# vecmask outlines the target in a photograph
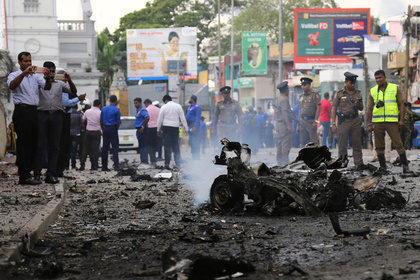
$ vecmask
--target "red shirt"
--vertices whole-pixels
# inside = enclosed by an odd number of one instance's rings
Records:
[[[322,122],[330,122],[331,116],[332,105],[331,104],[328,100],[324,99],[322,101],[321,99],[320,113],[320,117],[319,121]]]

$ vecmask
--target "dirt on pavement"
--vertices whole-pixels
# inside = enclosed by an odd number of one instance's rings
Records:
[[[68,194],[64,208],[38,243],[35,249],[41,252],[47,247],[52,253],[26,256],[23,263],[12,269],[10,279],[211,279],[227,275],[244,279],[420,279],[420,233],[419,229],[420,203],[417,178],[401,178],[401,167],[393,167],[391,175],[383,176],[379,184],[402,192],[408,203],[402,210],[382,209],[374,211],[351,209],[338,213],[342,228],[354,228],[369,227],[372,231],[368,236],[337,236],[327,215],[317,218],[299,215],[265,216],[260,213],[239,211],[223,212],[216,211],[202,199],[208,196],[209,187],[208,179],[215,178],[215,173],[223,174],[225,169],[209,164],[185,166],[181,172],[171,172],[172,179],[151,179],[160,169],[139,170],[138,174],[146,175],[134,183],[129,176],[116,176],[117,172],[72,172],[73,179],[66,180]],[[413,170],[420,171],[417,160],[410,165]],[[174,268],[172,273],[162,273],[170,267]]]

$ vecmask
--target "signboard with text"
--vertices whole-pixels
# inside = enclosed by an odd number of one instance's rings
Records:
[[[267,53],[266,32],[242,32],[242,63],[243,67],[244,75],[267,75]]]
[[[197,79],[197,28],[193,27],[183,27],[181,28],[138,29],[127,29],[127,74],[128,80],[153,79],[168,79],[168,75],[177,75],[179,61],[187,61],[181,64],[183,69],[186,69],[186,74],[189,79]],[[168,69],[168,66],[176,66]]]
[[[294,34],[295,39],[294,64],[294,69],[330,69],[351,67],[353,63],[349,56],[355,54],[364,52],[364,34],[370,34],[370,9],[366,8],[360,9],[340,9],[294,9],[294,15],[295,19]]]

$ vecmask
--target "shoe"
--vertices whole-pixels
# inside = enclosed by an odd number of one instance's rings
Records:
[[[364,164],[359,164],[361,165],[356,166],[356,170],[359,171],[367,170],[368,168],[368,166]]]
[[[40,175],[35,175],[33,179],[33,181],[37,182],[38,184],[42,184],[42,180]]]
[[[170,166],[169,165],[165,165],[164,168],[165,169],[166,169],[170,170]]]
[[[18,182],[18,184],[29,185],[38,185],[42,183],[43,182],[40,182],[36,181],[31,178],[28,178],[24,179],[20,178]]]
[[[45,182],[51,184],[55,184],[59,183],[59,181],[56,177],[52,176],[51,177],[50,175],[46,177]]]
[[[369,161],[373,163],[374,162],[375,162],[379,161],[378,157],[375,157],[371,160]]]
[[[112,171],[108,168],[102,168],[102,171]]]
[[[149,169],[152,167],[150,165],[145,163],[142,163],[136,168],[141,169]]]
[[[91,171],[97,171],[99,169],[97,168],[91,168]]]
[[[77,170],[80,171],[84,171],[86,169],[84,168],[86,167],[82,166]]]
[[[57,173],[57,177],[64,177],[64,174],[63,173],[59,173],[58,175]]]

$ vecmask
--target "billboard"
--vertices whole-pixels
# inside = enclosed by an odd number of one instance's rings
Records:
[[[295,41],[294,48],[294,69],[331,69],[352,67],[353,61],[348,57],[351,55],[364,52],[364,34],[370,34],[370,9],[366,8],[362,9],[294,9],[294,35]]]
[[[242,63],[244,75],[267,75],[267,53],[266,32],[242,32]]]
[[[127,76],[128,80],[135,80],[168,79],[168,75],[187,74],[189,79],[197,79],[197,27],[183,27],[181,28],[138,29],[126,29],[127,41]]]

